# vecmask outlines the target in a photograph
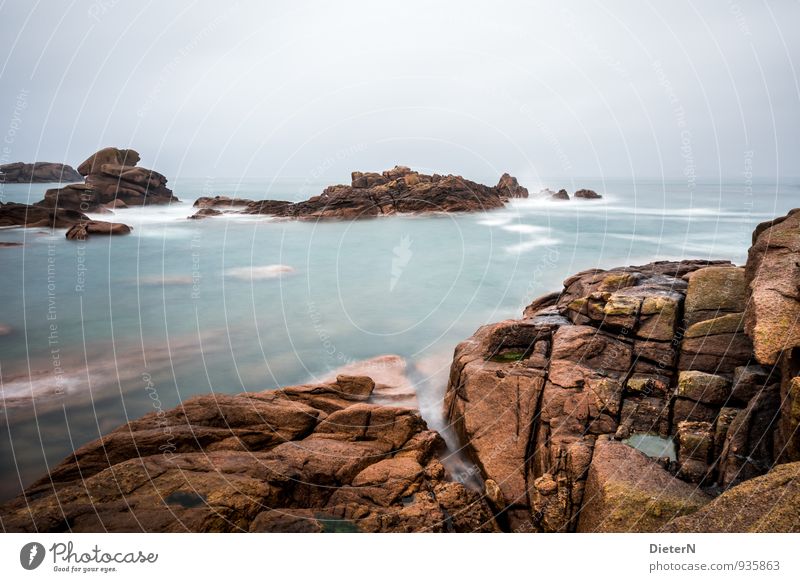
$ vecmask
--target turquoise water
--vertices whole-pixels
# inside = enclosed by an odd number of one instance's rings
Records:
[[[424,414],[437,429],[441,424],[441,399],[454,346],[484,323],[517,316],[533,297],[558,289],[565,276],[587,268],[639,264],[659,259],[718,258],[744,262],[753,226],[798,205],[800,180],[784,184],[582,180],[578,184],[606,194],[602,201],[515,201],[509,208],[484,214],[425,217],[390,217],[352,223],[285,222],[263,217],[224,217],[199,221],[186,220],[196,196],[212,193],[255,198],[299,199],[320,191],[324,185],[290,181],[214,182],[212,191],[203,180],[180,179],[170,184],[185,203],[168,207],[120,210],[115,219],[135,227],[132,236],[73,242],[39,229],[0,229],[0,242],[21,242],[24,246],[0,248],[0,324],[11,330],[0,338],[0,370],[4,399],[0,420],[0,499],[11,496],[75,448],[158,405],[166,409],[195,393],[262,390],[317,378],[346,363],[384,354],[398,354],[408,360]],[[37,201],[49,185],[4,185],[5,200]]]

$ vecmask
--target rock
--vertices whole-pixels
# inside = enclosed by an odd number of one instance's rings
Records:
[[[672,476],[659,465],[640,452],[622,443],[601,437],[595,446],[584,493],[586,501],[580,511],[577,531],[586,533],[599,532],[658,532],[673,518],[693,513],[709,502],[710,498],[695,487]]]
[[[80,175],[85,176],[98,173],[102,170],[102,166],[106,164],[110,164],[118,166],[135,166],[140,160],[140,156],[135,150],[129,149],[120,149],[112,147],[108,147],[100,150],[91,156],[81,164],[77,169]]]
[[[72,184],[59,188],[46,190],[44,199],[36,203],[37,206],[42,206],[50,208],[69,209],[85,212],[95,213],[100,211],[104,205],[98,198],[90,185],[82,183],[77,184]]]
[[[105,204],[105,208],[106,207],[112,210],[119,209],[125,209],[129,206],[123,201],[117,198]]]
[[[771,443],[774,427],[765,422],[769,409],[775,416],[778,405],[753,384],[769,377],[752,366],[752,345],[742,325],[743,270],[725,262],[683,261],[657,263],[608,270],[590,269],[565,279],[563,289],[538,299],[526,308],[522,318],[485,326],[456,348],[445,400],[447,418],[484,479],[486,493],[513,531],[575,531],[580,525],[588,494],[587,478],[599,443],[615,437],[620,441],[636,434],[655,435],[678,442],[677,461],[658,460],[659,472],[668,466],[678,477],[666,476],[693,489],[698,482],[710,487],[725,468],[742,466],[728,439],[753,462],[745,461],[749,477],[765,470],[775,461],[776,452],[757,443]],[[741,399],[758,393],[752,413],[735,407],[744,405]],[[619,478],[636,480],[636,470]],[[737,398],[730,378],[739,381]],[[720,304],[714,304],[713,295],[718,287]],[[667,514],[656,522],[662,526],[671,516]],[[682,326],[691,315],[692,324]],[[723,487],[733,482],[725,477]]]
[[[763,389],[753,396],[745,409],[738,412],[731,421],[725,432],[719,459],[719,482],[724,488],[762,474],[769,470],[776,456],[774,448],[774,432],[778,424],[776,413],[780,408],[779,384],[774,384]]]
[[[759,392],[777,380],[778,371],[773,369],[768,369],[756,364],[751,364],[746,366],[741,366],[734,369],[731,397],[732,401],[740,405],[745,405]]]
[[[795,209],[776,223],[757,231],[758,235],[749,251],[745,277],[750,296],[746,311],[746,330],[753,341],[756,358],[762,365],[774,365],[782,352],[800,346],[800,326],[796,325],[800,318],[800,260],[800,209]]]
[[[757,226],[753,236],[753,245],[749,250],[745,278],[750,295],[745,314],[745,330],[752,339],[756,361],[765,366],[777,366],[781,373],[781,411],[776,445],[784,461],[800,461],[800,324],[800,284],[800,209],[794,209],[784,216]]]
[[[282,217],[311,220],[324,219],[360,219],[395,214],[445,212],[478,212],[503,207],[508,194],[454,175],[442,176],[430,176],[417,173],[404,166],[397,166],[380,174],[353,172],[351,185],[331,185],[319,195],[302,202],[295,203],[284,201],[268,200],[253,202],[242,211],[248,214],[267,214]]]
[[[219,195],[212,197],[200,197],[194,202],[193,206],[202,209],[231,209],[237,207],[245,207],[253,203],[253,200],[240,198],[233,198],[226,196]]]
[[[527,189],[519,185],[517,178],[512,176],[505,172],[501,177],[496,187],[499,192],[507,198],[528,198],[529,194]]]
[[[78,167],[78,172],[85,177],[85,184],[71,184],[62,188],[48,190],[43,200],[35,204],[39,206],[79,210],[86,212],[96,212],[113,202],[120,200],[128,206],[138,206],[152,204],[166,204],[179,201],[166,186],[167,180],[162,174],[137,166],[139,154],[133,150],[123,150],[115,148],[106,148],[96,153]]]
[[[371,378],[340,375],[335,382],[238,395],[213,394],[191,398],[175,409],[150,413],[77,450],[19,497],[0,507],[5,531],[168,531],[221,532],[243,531],[296,532],[359,531],[498,531],[493,515],[483,496],[449,480],[437,457],[444,452],[444,443],[437,433],[429,430],[417,412],[406,408],[378,406],[367,402],[375,386]]]
[[[194,214],[187,217],[189,219],[201,219],[216,216],[222,215],[223,212],[214,208],[210,208],[204,207],[199,210]]]
[[[115,223],[89,220],[77,223],[70,227],[66,233],[66,238],[70,240],[86,240],[91,234],[102,235],[120,235],[129,234],[132,229],[127,225],[120,223]]]
[[[564,189],[560,189],[558,192],[554,193],[550,196],[551,199],[558,200],[566,200],[566,201],[570,200],[570,198],[568,192]]]
[[[8,202],[4,204],[0,202],[0,227],[18,226],[29,227],[38,227],[61,228],[69,227],[81,221],[89,220],[87,216],[80,211],[58,208],[52,208]]]
[[[728,313],[743,313],[747,302],[747,292],[745,280],[745,269],[731,266],[711,266],[706,268],[696,270],[687,277],[689,282],[685,307],[687,326],[708,319],[712,319]]]
[[[800,462],[777,465],[765,475],[748,480],[726,491],[709,503],[692,514],[675,518],[664,527],[662,531],[686,533],[716,533],[727,532],[750,533],[800,533],[800,522],[797,511],[800,506]]]
[[[694,483],[701,483],[709,476],[710,466],[714,451],[714,438],[711,422],[704,422],[682,421],[677,424],[676,436],[677,448],[678,475],[686,481]]]
[[[592,190],[588,189],[580,189],[573,194],[574,198],[589,199],[599,199],[603,197]]]
[[[69,165],[59,163],[43,162],[27,163],[18,162],[0,165],[0,182],[11,183],[43,183],[58,182],[63,183],[76,181],[82,179],[81,175]]]
[[[723,377],[717,375],[696,371],[681,371],[679,375],[676,395],[683,398],[687,398],[697,402],[720,405],[726,402],[730,395],[730,381]]]
[[[368,376],[374,380],[375,386],[371,393],[369,401],[376,404],[393,405],[411,408],[418,408],[417,396],[413,384],[408,376],[408,365],[403,357],[395,355],[384,355],[342,366],[320,380],[324,382],[331,382],[339,375]]]

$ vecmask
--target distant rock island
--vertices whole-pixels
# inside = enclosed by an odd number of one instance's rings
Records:
[[[59,163],[43,162],[28,163],[18,162],[0,165],[0,182],[11,183],[61,183],[78,181],[83,179],[81,175],[75,169],[68,165]]]
[[[301,202],[293,202],[282,200],[263,200],[257,201],[224,197],[202,197],[195,204],[200,210],[190,218],[205,218],[230,212],[248,214],[261,214],[301,220],[352,220],[402,214],[420,214],[481,212],[502,208],[513,198],[529,198],[529,192],[510,174],[504,173],[496,186],[488,186],[474,182],[457,175],[424,174],[402,165],[382,172],[352,172],[350,185],[331,185],[320,194]],[[574,195],[578,198],[602,198],[599,194],[589,190],[580,190]],[[554,199],[570,199],[565,190],[551,194]]]

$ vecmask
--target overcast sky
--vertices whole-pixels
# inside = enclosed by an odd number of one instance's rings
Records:
[[[266,2],[0,1],[0,128],[3,161],[66,161],[74,165],[102,146],[132,147],[142,154],[142,164],[174,177],[312,177],[335,183],[346,179],[351,169],[380,170],[398,163],[477,178],[508,170],[521,176],[679,177],[685,175],[739,178],[750,163],[756,177],[800,176],[800,62],[800,5],[797,1],[633,2],[350,2]]]

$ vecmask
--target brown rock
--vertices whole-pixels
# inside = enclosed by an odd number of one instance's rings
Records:
[[[507,173],[504,173],[498,182],[496,189],[504,196],[508,198],[528,198],[529,194],[527,189],[521,186],[516,178]]]
[[[672,476],[656,463],[640,452],[619,442],[600,438],[596,445],[585,489],[584,500],[578,523],[578,532],[659,532],[672,518],[693,513],[709,502],[710,498],[695,487]]]
[[[9,183],[53,183],[57,182],[62,183],[78,181],[82,179],[81,175],[68,165],[59,163],[43,162],[27,163],[18,162],[0,165],[0,182]]]
[[[691,515],[679,517],[671,521],[664,527],[664,531],[673,532],[717,533],[722,532],[760,533],[773,532],[777,533],[800,532],[800,523],[797,510],[800,505],[800,463],[790,463],[776,466],[767,474],[744,482],[730,489]]]
[[[87,221],[82,221],[70,227],[66,233],[66,238],[70,240],[86,240],[91,234],[100,235],[122,235],[131,233],[131,227],[121,223],[115,223],[89,220]]]

